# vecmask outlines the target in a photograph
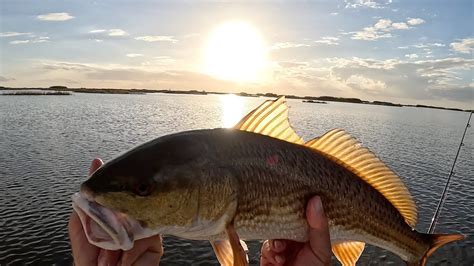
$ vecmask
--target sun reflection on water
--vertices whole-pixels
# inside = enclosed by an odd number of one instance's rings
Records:
[[[222,110],[221,116],[222,126],[228,128],[233,127],[244,115],[244,101],[242,98],[232,94],[222,95],[220,97],[221,110]]]

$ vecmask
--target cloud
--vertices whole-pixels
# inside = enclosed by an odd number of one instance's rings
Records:
[[[275,50],[291,48],[307,47],[311,46],[310,45],[302,43],[286,42],[278,42],[280,43],[276,43],[271,47],[270,48],[271,50]]]
[[[278,65],[284,68],[291,68],[305,66],[308,64],[305,62],[278,62]]]
[[[131,58],[142,57],[143,55],[144,54],[134,53],[128,53],[130,54],[126,54],[126,56]]]
[[[405,57],[411,59],[415,59],[419,57],[417,54],[406,54]]]
[[[410,20],[417,20],[419,19],[411,19],[406,22],[393,22],[389,19],[379,19],[373,26],[365,27],[362,31],[351,32],[352,36],[351,39],[360,40],[365,40],[372,41],[385,38],[390,38],[394,36],[390,33],[395,30],[407,30],[412,28],[407,25],[418,25],[413,23],[413,21],[410,24]],[[422,23],[417,23],[420,24]]]
[[[424,20],[420,18],[409,18],[407,21],[408,24],[413,26],[418,25],[425,23],[425,20]]]
[[[326,36],[327,37],[322,37],[321,40],[319,40],[313,41],[316,43],[330,45],[339,45],[339,43],[337,42],[339,39],[338,37],[334,37]]]
[[[108,32],[108,36],[115,37],[120,36],[124,36],[128,35],[128,33],[121,29],[110,29]]]
[[[167,42],[176,43],[179,41],[172,36],[162,36],[156,35],[154,36],[143,36],[135,37],[135,40],[139,40],[149,42]]]
[[[399,23],[393,23],[392,26],[394,29],[402,30],[403,29],[409,29],[408,25],[406,23],[402,22],[397,22]]]
[[[10,41],[10,44],[16,45],[17,44],[25,44],[30,42],[30,40],[13,40],[15,41]]]
[[[15,45],[19,44],[36,43],[42,43],[49,42],[49,40],[50,38],[46,36],[40,36],[32,39],[22,40],[15,40],[8,42],[11,44]]]
[[[8,78],[0,75],[0,82],[5,82],[12,81],[16,80],[13,78]]]
[[[450,46],[452,49],[454,51],[458,53],[463,53],[467,54],[472,53],[472,52],[474,49],[474,38],[467,38],[465,39],[461,39],[460,42],[454,42],[450,44]]]
[[[379,9],[386,8],[386,6],[392,3],[392,0],[345,0],[345,4],[346,2],[345,8],[366,8]]]
[[[69,15],[71,14],[64,12],[60,12],[62,13],[50,13],[39,15],[38,14],[37,19],[44,21],[66,21],[72,19],[76,17]]]
[[[121,29],[116,28],[114,29],[97,29],[89,31],[89,35],[90,34],[94,36],[93,39],[98,40],[100,40],[100,38],[110,38],[108,37],[116,38],[128,36],[129,34],[125,31]]]
[[[43,72],[40,72],[41,79],[50,78],[65,78],[80,81],[82,86],[89,87],[139,88],[170,89],[186,89],[230,91],[235,91],[238,85],[233,82],[219,80],[204,74],[192,71],[176,70],[161,70],[150,68],[149,66],[137,67],[131,67],[123,65],[87,64],[69,62],[47,61],[42,61],[39,65]]]
[[[33,33],[25,32],[1,32],[0,35],[0,37],[9,37],[26,36],[31,36],[32,34]]]
[[[336,82],[355,90],[370,94],[377,94],[382,95],[388,98],[401,98],[407,101],[440,99],[461,100],[457,98],[461,93],[453,88],[473,87],[467,83],[471,81],[462,78],[462,71],[468,72],[474,69],[474,59],[455,58],[433,59],[434,60],[406,61],[393,59],[385,60],[379,60],[367,58],[333,58],[328,60],[332,64],[329,77]],[[360,76],[356,78],[353,75]]]

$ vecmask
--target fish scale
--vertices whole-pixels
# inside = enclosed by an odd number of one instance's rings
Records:
[[[381,247],[395,253],[411,265],[424,265],[428,257],[439,247],[450,242],[463,239],[461,234],[423,234],[414,230],[417,218],[416,206],[408,190],[398,176],[372,153],[342,129],[334,129],[315,139],[305,142],[293,131],[288,120],[288,109],[282,97],[274,101],[266,101],[247,115],[232,129],[208,129],[183,132],[161,137],[144,144],[118,157],[99,168],[81,187],[81,193],[73,198],[75,209],[80,210],[81,220],[87,232],[91,223],[104,230],[101,235],[110,235],[110,239],[94,243],[94,236],[87,236],[91,243],[105,248],[128,249],[133,246],[133,241],[156,234],[169,234],[184,238],[210,241],[221,265],[246,265],[245,245],[239,240],[286,239],[302,242],[307,241],[309,228],[305,216],[306,206],[310,198],[316,195],[320,197],[328,220],[333,254],[345,265],[354,265],[362,252],[366,243]],[[108,213],[113,215],[102,217],[93,213]],[[107,209],[107,212],[98,212],[90,208]],[[123,221],[135,226],[124,228]]]

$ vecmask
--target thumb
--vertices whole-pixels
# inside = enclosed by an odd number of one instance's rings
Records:
[[[309,233],[309,241],[310,247],[313,252],[319,259],[322,263],[329,265],[332,253],[331,250],[331,245],[330,238],[328,221],[324,213],[322,202],[320,196],[315,196],[308,202],[307,207],[306,213],[307,217],[307,221],[310,228]]]

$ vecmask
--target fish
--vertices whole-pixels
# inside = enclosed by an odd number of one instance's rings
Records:
[[[248,265],[246,240],[285,239],[301,242],[308,241],[309,228],[305,216],[306,203],[316,194],[320,197],[328,220],[332,252],[343,265],[355,265],[367,243],[391,251],[410,265],[425,265],[428,258],[440,247],[451,242],[464,239],[463,234],[427,234],[416,231],[417,211],[413,198],[400,177],[367,148],[343,129],[334,129],[321,136],[305,142],[293,129],[288,118],[289,109],[283,96],[274,100],[268,100],[253,110],[232,128],[220,128],[185,131],[159,137],[132,149],[104,164],[81,185],[80,191],[72,196],[73,207],[78,213],[89,242],[99,247],[112,250],[130,250],[134,241],[159,234],[171,235],[186,239],[210,241],[219,262],[223,265]]]

